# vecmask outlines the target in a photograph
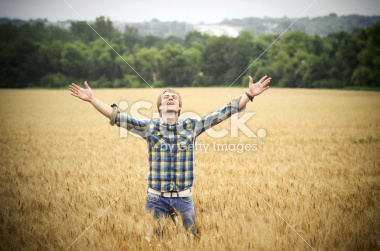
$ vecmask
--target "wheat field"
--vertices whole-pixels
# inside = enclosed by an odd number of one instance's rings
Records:
[[[237,138],[229,136],[216,139],[205,133],[196,142],[211,145],[207,152],[200,150],[195,153],[195,179],[192,191],[197,224],[196,237],[189,237],[179,223],[177,227],[170,221],[164,222],[164,236],[159,241],[154,233],[159,224],[145,210],[148,163],[146,141],[129,134],[122,138],[120,128],[110,126],[109,121],[89,104],[70,95],[68,90],[0,90],[1,141],[0,152],[1,233],[0,244],[2,250],[132,250],[176,250],[183,249],[206,250],[361,250],[380,249],[380,92],[368,92],[332,90],[270,89],[250,102],[245,110],[256,114],[245,124],[255,132],[265,128],[266,137],[248,138],[241,132]],[[203,115],[221,107],[235,97],[244,94],[245,88],[231,88],[226,91],[222,88],[177,88],[183,99],[183,115],[187,111]],[[93,89],[93,94],[107,104],[127,102],[129,115],[132,104],[142,100],[152,102],[153,108],[139,110],[142,115],[150,117],[156,112],[155,103],[158,95],[151,89]],[[215,144],[257,144],[257,151],[219,151],[210,148]],[[214,130],[230,130],[230,119],[217,126]]]

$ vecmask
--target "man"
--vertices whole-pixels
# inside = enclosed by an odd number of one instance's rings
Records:
[[[154,213],[154,217],[158,219],[163,216],[170,216],[174,219],[178,212],[182,218],[184,227],[194,235],[196,226],[194,209],[190,189],[193,183],[193,161],[194,147],[196,139],[201,133],[225,120],[236,113],[244,110],[247,102],[268,89],[271,78],[264,77],[255,84],[250,76],[249,88],[247,92],[241,96],[235,98],[228,104],[206,116],[184,119],[179,118],[182,105],[182,100],[180,95],[175,89],[167,88],[158,96],[157,105],[160,115],[160,119],[152,119],[138,120],[121,113],[115,104],[110,106],[105,104],[92,95],[92,91],[87,82],[84,82],[86,89],[80,87],[73,83],[70,87],[71,95],[89,102],[101,113],[109,119],[112,126],[115,124],[139,135],[148,142],[149,162],[148,187],[146,210]]]

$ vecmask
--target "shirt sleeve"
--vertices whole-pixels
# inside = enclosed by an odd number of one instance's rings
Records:
[[[111,107],[113,107],[113,111],[110,118],[110,122],[111,126],[114,126],[115,124],[119,127],[127,129],[127,130],[140,136],[145,139],[146,138],[148,134],[148,130],[151,120],[151,119],[138,120],[131,117],[124,113],[121,113],[118,108],[116,104],[112,104]]]
[[[242,96],[240,96],[235,98],[230,102],[226,105],[219,109],[210,113],[210,114],[200,117],[196,118],[192,118],[195,124],[194,129],[195,127],[195,132],[196,136],[198,136],[205,131],[210,128],[218,124],[232,116],[234,114],[245,110],[246,109],[246,105],[240,109],[239,108],[239,103]]]

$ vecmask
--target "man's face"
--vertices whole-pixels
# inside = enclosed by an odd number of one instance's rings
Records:
[[[180,111],[179,99],[178,95],[175,94],[170,92],[165,92],[162,97],[161,102],[160,108],[161,112],[174,112],[178,113],[179,109]]]

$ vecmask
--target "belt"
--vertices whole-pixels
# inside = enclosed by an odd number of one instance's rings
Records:
[[[176,197],[190,197],[192,196],[191,189],[189,188],[185,190],[177,192],[178,191],[168,192],[161,192],[153,189],[149,187],[148,189],[148,193],[150,193],[162,196],[163,197],[171,197],[169,198]]]

